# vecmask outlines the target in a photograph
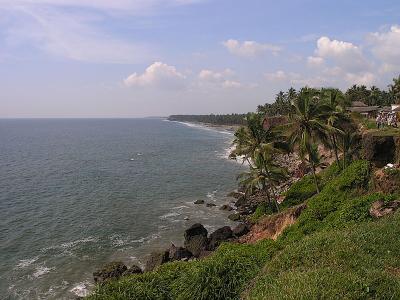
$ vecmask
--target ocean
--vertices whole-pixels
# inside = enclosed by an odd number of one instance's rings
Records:
[[[133,264],[143,265],[148,254],[154,250],[167,248],[172,242],[178,245],[183,244],[183,231],[195,222],[203,223],[209,232],[226,225],[235,225],[226,218],[229,213],[218,210],[218,206],[233,200],[225,196],[236,187],[235,178],[245,167],[228,159],[227,154],[234,135],[229,132],[154,118],[143,119],[0,119],[0,299],[74,299],[78,296],[86,296],[93,287],[92,273],[107,262],[121,260],[129,266]],[[204,205],[193,205],[197,199],[215,203],[217,207],[208,208]]]

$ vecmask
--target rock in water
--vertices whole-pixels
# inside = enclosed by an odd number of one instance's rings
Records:
[[[228,218],[233,221],[239,221],[240,219],[240,215],[239,213],[236,213],[229,215]]]
[[[214,207],[217,205],[213,203],[208,203],[207,202],[206,207]]]
[[[197,200],[193,203],[199,205],[201,204],[204,204],[206,202],[203,200]]]
[[[162,251],[160,252],[152,252],[150,256],[146,262],[145,268],[145,272],[149,272],[152,271],[159,266],[169,261],[169,252],[167,251]]]
[[[204,226],[198,223],[193,225],[185,231],[184,236],[185,239],[184,244],[185,248],[193,254],[193,256],[197,257],[200,255],[201,251],[205,249],[208,245],[208,241],[207,236],[208,232],[204,227]]]
[[[106,283],[105,282],[113,279],[117,279],[122,276],[127,269],[127,266],[121,262],[111,262],[103,267],[102,269],[98,270],[93,273],[93,276],[95,283],[100,284]]]
[[[247,225],[242,223],[238,225],[233,229],[233,232],[234,236],[239,237],[240,237],[248,233],[249,231],[249,229]]]
[[[226,241],[231,238],[232,238],[233,234],[231,229],[229,226],[227,226],[223,227],[218,229],[210,235],[209,240],[209,244],[207,248],[207,250],[213,251],[214,250],[222,243],[220,242]]]
[[[230,205],[224,204],[226,205],[222,205],[220,208],[220,210],[228,211],[232,211],[233,209]]]

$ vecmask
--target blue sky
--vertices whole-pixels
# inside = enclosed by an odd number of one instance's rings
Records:
[[[384,89],[400,71],[400,1],[368,1],[254,0],[241,1],[210,0],[0,0],[0,117],[134,117],[164,115],[179,113],[226,113],[252,111],[259,104],[273,101],[275,93],[293,86],[334,86],[344,89],[354,83],[379,86]]]

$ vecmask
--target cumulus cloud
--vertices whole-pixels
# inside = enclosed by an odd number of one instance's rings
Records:
[[[216,87],[231,88],[237,88],[242,86],[242,84],[238,81],[231,78],[236,74],[230,69],[226,69],[220,72],[206,69],[199,71],[198,77],[200,85],[205,85],[203,84],[218,86]]]
[[[365,58],[363,54],[361,49],[357,46],[349,42],[334,40],[332,40],[324,36],[319,38],[317,42],[317,48],[315,52],[319,58],[333,59],[334,63],[336,64],[344,69],[354,72],[358,72],[369,68],[369,63]]]
[[[141,74],[134,73],[130,75],[124,80],[124,84],[130,87],[135,86],[139,86],[143,87],[148,86],[166,89],[180,89],[184,87],[186,78],[184,75],[177,71],[176,67],[168,65],[164,63],[160,62],[156,62],[151,65]]]
[[[377,32],[373,33],[368,36],[368,40],[372,47],[372,53],[379,59],[383,62],[383,71],[392,71],[400,69],[400,26],[394,24],[388,31],[384,32]]]
[[[293,78],[295,78],[299,76],[298,74],[294,73],[288,73],[282,70],[278,70],[278,71],[264,74],[265,78],[269,81],[287,81]]]
[[[247,41],[241,42],[234,39],[230,39],[221,43],[227,48],[229,52],[235,55],[243,57],[255,57],[259,55],[269,51],[275,55],[281,51],[281,48],[275,45],[268,44],[264,44],[253,41]]]

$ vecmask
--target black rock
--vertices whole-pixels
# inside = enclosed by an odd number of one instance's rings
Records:
[[[213,203],[207,203],[206,206],[209,207],[214,207],[217,205]]]
[[[199,257],[200,253],[207,248],[208,244],[208,240],[206,236],[202,235],[195,235],[197,236],[192,236],[189,240],[185,240],[184,245],[186,249],[192,253],[194,257]]]
[[[209,244],[207,248],[207,250],[213,251],[214,250],[222,243],[220,242],[226,241],[231,238],[232,238],[233,234],[233,233],[230,227],[229,226],[225,226],[223,227],[218,229],[211,234],[209,238]]]
[[[199,205],[201,204],[204,204],[206,202],[203,200],[197,200],[193,203]]]
[[[117,279],[122,276],[127,269],[127,266],[121,262],[111,262],[103,267],[102,269],[98,270],[93,273],[94,282],[100,284],[106,283],[105,282],[113,279]]]
[[[225,204],[223,205],[218,209],[226,211],[231,211],[234,209],[229,205]]]
[[[146,262],[145,268],[145,272],[153,271],[154,269],[163,264],[169,261],[169,252],[167,251],[162,251],[160,252],[152,252],[150,256]]]
[[[240,196],[242,197],[239,197],[237,201],[235,203],[235,207],[237,207],[238,208],[243,206],[246,205],[246,197],[244,196]]]
[[[195,236],[200,235],[207,237],[208,233],[208,232],[201,223],[196,223],[186,230],[184,234],[185,241],[186,241]]]
[[[249,229],[247,225],[242,223],[238,225],[233,229],[233,232],[234,236],[239,237],[240,237],[248,233],[249,231]]]

